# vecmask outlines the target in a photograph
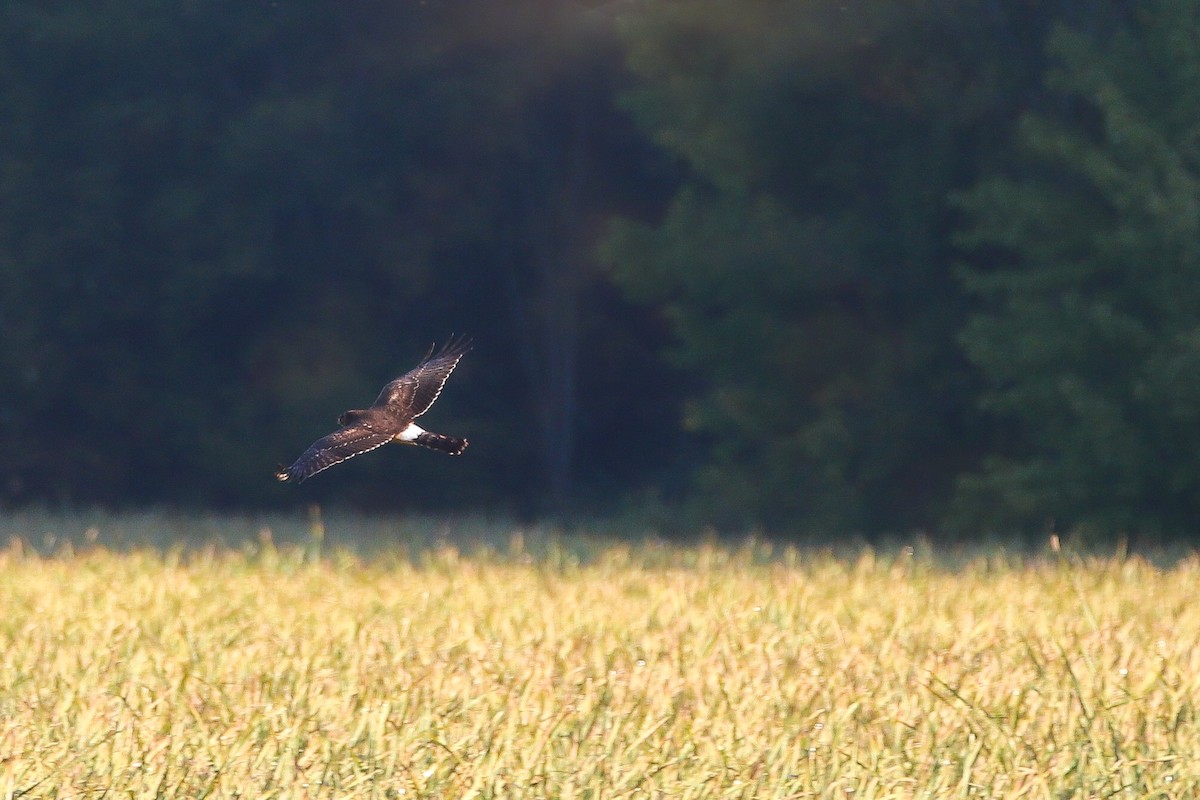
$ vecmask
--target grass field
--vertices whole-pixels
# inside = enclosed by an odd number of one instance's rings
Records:
[[[410,798],[414,797],[681,798],[920,798],[1188,798],[1200,796],[1200,647],[1200,560],[1189,557],[1161,567],[1131,556],[1090,560],[1062,554],[966,559],[948,567],[934,555],[860,552],[847,556],[766,547],[635,545],[501,533],[492,547],[449,539],[356,555],[319,541],[278,545],[252,528],[224,530],[229,544],[169,549],[128,543],[117,518],[85,531],[73,522],[0,526],[14,541],[0,552],[0,797]]]

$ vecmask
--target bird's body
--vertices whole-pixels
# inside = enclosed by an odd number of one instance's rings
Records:
[[[460,455],[468,444],[466,439],[430,432],[415,424],[414,420],[426,412],[437,399],[447,379],[469,347],[469,343],[461,339],[450,342],[434,355],[433,349],[417,367],[386,385],[371,408],[345,411],[338,419],[339,429],[315,442],[294,464],[275,473],[278,480],[300,482],[347,459],[378,448],[390,442],[422,446],[452,455]]]

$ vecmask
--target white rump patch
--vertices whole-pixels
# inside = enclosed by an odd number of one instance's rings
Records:
[[[413,423],[409,423],[409,425],[394,438],[398,441],[408,443],[413,442],[417,437],[426,432],[425,430]]]

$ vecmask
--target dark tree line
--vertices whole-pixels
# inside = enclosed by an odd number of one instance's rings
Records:
[[[1198,379],[1200,229],[1200,0],[846,2],[601,2],[446,0],[63,4],[13,0],[0,13],[0,504],[35,502],[265,506],[319,500],[364,508],[608,513],[666,506],[682,520],[787,531],[1015,532],[1077,527],[1104,534],[1186,535],[1200,506]],[[367,457],[292,491],[270,481],[272,469],[452,331],[477,340],[434,413],[473,444],[463,460],[409,452]]]

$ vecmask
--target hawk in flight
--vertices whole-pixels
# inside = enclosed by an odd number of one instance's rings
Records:
[[[440,394],[448,378],[470,346],[469,340],[452,340],[435,353],[433,347],[419,365],[407,373],[385,385],[374,404],[365,410],[347,410],[338,419],[339,429],[315,442],[289,467],[280,469],[275,476],[279,481],[301,482],[315,474],[355,456],[374,450],[390,442],[422,446],[452,455],[460,455],[469,444],[466,439],[426,431],[412,421],[429,410]]]

